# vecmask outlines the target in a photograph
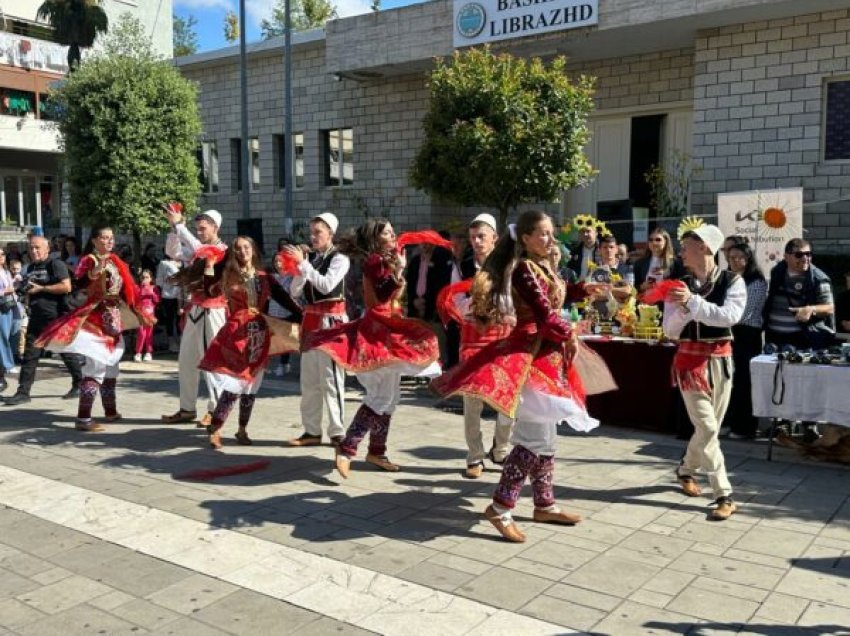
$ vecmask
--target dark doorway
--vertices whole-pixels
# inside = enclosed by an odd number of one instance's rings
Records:
[[[631,118],[631,139],[629,185],[629,197],[635,207],[650,207],[651,196],[649,187],[644,176],[653,166],[658,164],[661,158],[661,146],[662,132],[666,115],[656,115]]]

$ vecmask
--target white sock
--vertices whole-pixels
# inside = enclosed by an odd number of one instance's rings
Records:
[[[552,504],[552,505],[536,509],[546,512],[556,513],[561,512],[559,508],[556,504]]]

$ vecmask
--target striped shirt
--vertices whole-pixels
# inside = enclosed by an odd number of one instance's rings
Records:
[[[768,329],[778,333],[797,333],[805,329],[805,324],[796,320],[795,314],[790,311],[791,307],[803,307],[807,305],[804,291],[806,275],[786,276],[784,285],[773,297],[768,316]],[[827,279],[817,284],[817,290],[815,304],[833,304],[833,298],[831,286]]]

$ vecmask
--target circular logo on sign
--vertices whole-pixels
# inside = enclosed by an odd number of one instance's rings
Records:
[[[457,15],[456,23],[458,31],[461,35],[467,38],[473,38],[480,34],[486,23],[486,13],[484,7],[480,4],[474,2],[465,5],[460,9]]]

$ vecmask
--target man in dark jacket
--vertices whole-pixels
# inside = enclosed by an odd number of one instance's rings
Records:
[[[422,244],[419,252],[410,260],[406,272],[407,306],[407,315],[429,322],[437,321],[436,312],[436,299],[438,294],[450,281],[452,270],[452,257],[450,252],[443,248],[436,248],[432,245]]]
[[[570,248],[570,259],[567,266],[576,273],[580,281],[584,281],[588,273],[588,263],[598,263],[598,241],[597,230],[594,225],[583,226],[579,232],[581,241]]]
[[[821,270],[812,264],[812,252],[810,243],[798,237],[788,242],[785,247],[783,261],[778,263],[771,271],[767,298],[764,309],[764,322],[766,326],[766,342],[778,345],[792,345],[797,348],[821,349],[830,345],[834,338],[835,330],[833,297],[830,278]]]

